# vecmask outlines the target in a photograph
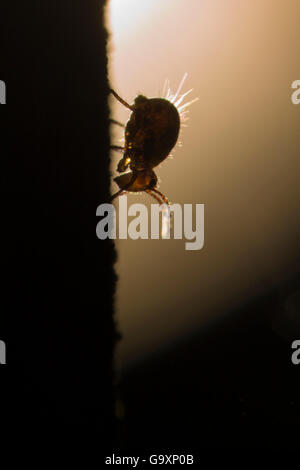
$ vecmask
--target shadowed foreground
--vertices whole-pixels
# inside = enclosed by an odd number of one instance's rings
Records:
[[[2,389],[7,429],[12,428],[15,436],[68,436],[80,441],[86,436],[98,446],[111,445],[114,429],[112,381],[112,352],[116,335],[113,322],[113,299],[115,284],[114,262],[115,254],[112,242],[98,240],[95,235],[97,206],[109,199],[109,147],[106,60],[106,32],[103,26],[103,1],[89,0],[79,1],[63,0],[30,1],[1,5],[1,28],[4,35],[4,53],[1,58],[2,67],[1,78],[7,85],[7,105],[1,109],[6,127],[7,146],[2,153],[1,186],[1,213],[2,219],[1,242],[1,326],[0,337],[7,344],[7,365],[0,370],[5,380]]]
[[[292,363],[292,342],[300,337],[299,304],[293,301],[300,298],[300,275],[298,275],[279,290],[275,289],[266,296],[254,299],[237,311],[228,313],[228,317],[213,324],[183,341],[132,368],[123,379],[120,385],[120,392],[125,405],[125,417],[122,422],[124,436],[122,444],[124,454],[129,449],[136,449],[148,456],[152,452],[193,453],[201,461],[205,449],[297,449],[299,445],[300,391],[300,366]]]

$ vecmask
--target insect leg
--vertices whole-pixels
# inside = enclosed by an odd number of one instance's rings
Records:
[[[110,201],[111,201],[119,196],[121,196],[124,192],[124,194],[128,192],[127,191],[122,189],[120,189],[120,190],[115,193],[115,194],[111,196]]]
[[[110,89],[110,91],[115,97],[119,102],[132,111],[134,111],[134,107],[130,105],[124,100],[112,89]]]
[[[116,197],[120,196],[124,190],[124,192],[127,192],[127,189],[134,183],[136,179],[138,174],[137,172],[133,172],[130,180],[127,184],[123,185],[120,190],[111,197],[110,201],[111,201]],[[117,177],[120,178],[122,177]]]
[[[146,189],[145,191],[154,198],[154,199],[158,201],[160,205],[166,204],[167,205],[163,206],[163,210],[162,214],[163,216],[162,221],[162,225],[161,236],[164,238],[169,238],[170,232],[170,209],[169,202],[164,202],[169,200],[158,191],[152,192],[154,191],[153,187],[152,189]],[[159,193],[159,196],[154,193]]]
[[[159,191],[155,188],[151,188],[151,192],[152,191],[158,194],[161,198],[165,204],[170,205],[170,203],[166,196]]]
[[[124,152],[125,150],[125,148],[117,145],[112,145],[109,147],[113,150],[120,151]]]
[[[146,192],[156,200],[159,204],[160,206],[163,202],[162,199],[161,199],[155,194],[151,192],[154,190],[150,189],[145,189],[145,193]]]
[[[121,127],[125,128],[125,125],[122,123],[118,121],[113,119],[109,119],[110,123],[115,124]]]

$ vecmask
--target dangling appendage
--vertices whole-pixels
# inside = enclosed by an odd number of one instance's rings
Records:
[[[134,107],[130,105],[124,100],[112,89],[110,89],[110,91],[119,102],[132,111],[134,111]]]
[[[113,124],[117,125],[123,128],[125,128],[125,125],[122,123],[114,119],[109,119],[110,123]]]
[[[133,172],[131,178],[129,182],[121,187],[119,191],[113,195],[111,196],[110,201],[111,201],[117,197],[123,194],[124,193],[126,193],[128,188],[134,183],[138,175],[138,173],[137,172]],[[118,179],[122,178],[120,177],[116,178]]]
[[[171,218],[170,209],[170,205],[168,199],[159,191],[154,188],[150,188],[152,189],[146,189],[145,191],[156,200],[159,204],[159,205],[163,205],[165,204],[163,211],[162,226],[161,232],[162,238],[169,238],[170,232],[170,216]]]
[[[124,152],[125,150],[125,148],[121,146],[116,145],[112,145],[109,147],[113,150]]]
[[[158,194],[161,198],[163,202],[164,203],[169,206],[170,205],[169,201],[165,195],[160,192],[160,191],[155,188],[151,188],[150,192],[151,191]],[[156,199],[156,198],[152,193],[151,195]],[[149,190],[146,191],[150,194],[149,191]],[[161,205],[161,202],[160,203]]]
[[[122,195],[127,193],[127,191],[122,189],[120,189],[120,190],[115,193],[115,194],[111,196],[110,201],[110,202],[114,199]]]

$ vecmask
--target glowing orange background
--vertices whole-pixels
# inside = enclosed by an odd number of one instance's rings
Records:
[[[194,87],[191,97],[199,96],[199,101],[191,106],[189,126],[180,134],[184,146],[176,148],[173,160],[167,159],[156,171],[161,180],[160,189],[175,203],[205,203],[205,247],[200,252],[184,251],[184,240],[133,240],[117,241],[119,257],[117,267],[119,278],[116,307],[119,328],[124,336],[118,347],[118,364],[121,368],[199,328],[209,319],[217,318],[249,298],[281,282],[288,271],[299,267],[299,235],[300,107],[291,103],[291,83],[300,77],[300,35],[299,31],[300,5],[298,0],[111,0],[108,10],[108,27],[111,31],[109,46],[111,86],[130,103],[140,91],[148,97],[158,96],[167,77],[174,91],[185,71],[189,73],[183,91]],[[126,122],[129,111],[111,98],[113,118]],[[147,195],[129,196],[128,202],[142,202],[149,206],[152,202]],[[117,144],[122,135],[122,129],[112,130],[112,142]],[[120,155],[113,153],[113,175]]]

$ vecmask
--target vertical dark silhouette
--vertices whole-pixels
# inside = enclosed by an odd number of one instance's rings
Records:
[[[7,423],[13,425],[15,432],[25,436],[31,431],[81,437],[87,436],[106,447],[113,442],[114,422],[112,353],[116,336],[113,318],[113,299],[115,284],[114,262],[115,254],[113,243],[96,239],[96,207],[109,199],[109,166],[108,97],[106,41],[103,12],[105,0],[66,0],[22,1],[1,3],[1,28],[2,32],[1,79],[5,81],[7,89],[7,104],[1,108],[5,130],[5,146],[2,138],[1,201],[1,314],[0,337],[7,344],[7,364],[4,373],[6,380]]]

